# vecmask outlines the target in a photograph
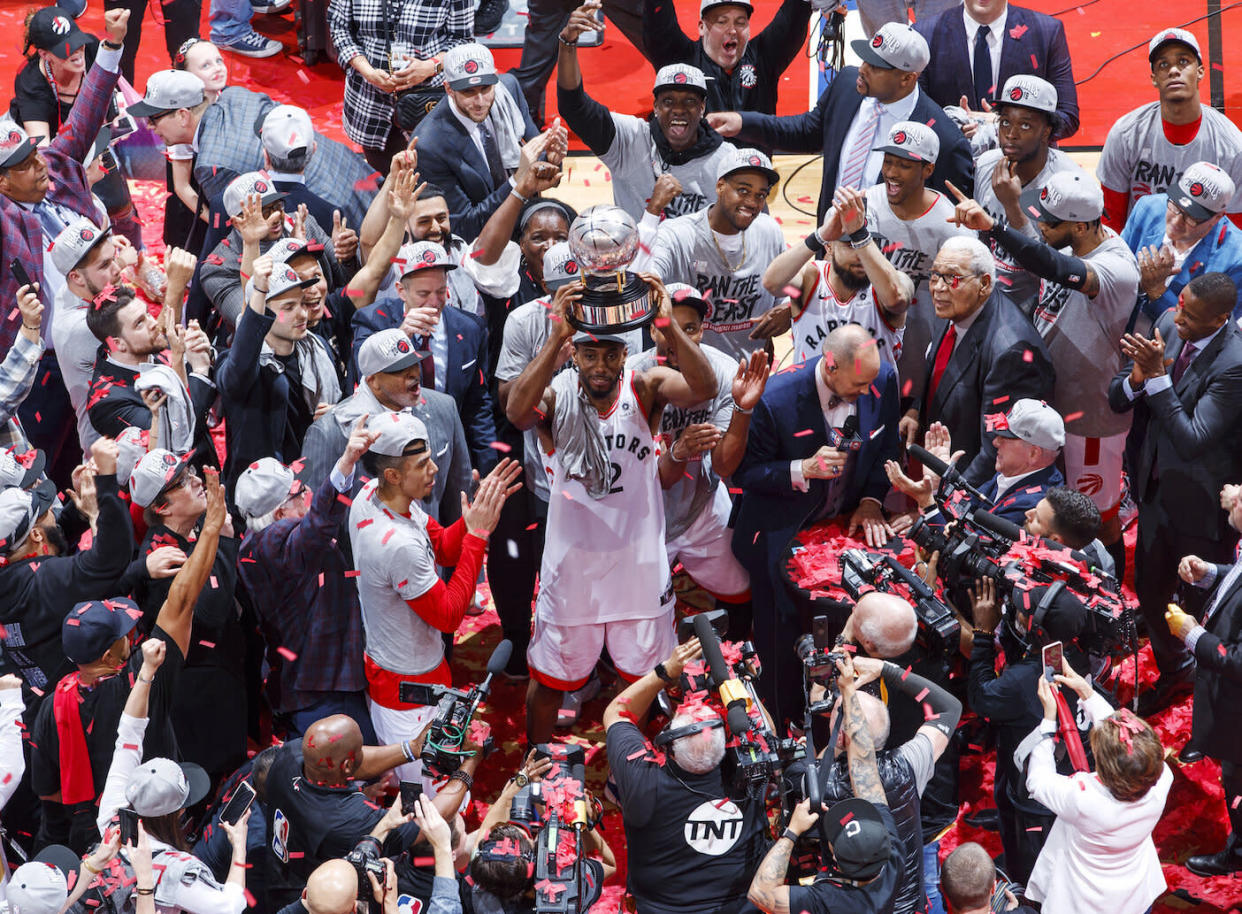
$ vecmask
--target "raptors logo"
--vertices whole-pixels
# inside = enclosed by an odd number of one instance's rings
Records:
[[[411,351],[410,343],[405,339],[397,340],[396,348],[399,353],[405,354]]]
[[[262,194],[262,193],[266,193],[268,188],[266,182],[259,180],[255,182],[254,188],[255,192]]]
[[[1046,201],[1048,198],[1048,188],[1044,187],[1040,192],[1039,199],[1042,201]]]
[[[884,40],[882,36],[877,34],[873,38],[870,45],[874,48],[878,48],[882,46]]]
[[[1098,474],[1092,473],[1088,473],[1080,476],[1076,481],[1076,488],[1082,493],[1089,496],[1093,495],[1101,491],[1103,487],[1103,482],[1102,477]]]
[[[172,467],[176,466],[178,462],[178,458],[171,453],[166,453],[162,459],[163,464],[168,467]]]
[[[71,25],[68,19],[62,16],[57,16],[52,19],[51,27],[54,33],[60,36],[68,34],[70,30]]]
[[[1189,191],[1190,195],[1194,197],[1202,196],[1204,192],[1204,185],[1200,182],[1195,182],[1190,186]]]
[[[93,241],[94,237],[94,230],[87,228],[83,228],[80,233],[80,239],[85,242]]]
[[[13,146],[19,144],[23,138],[21,133],[16,130],[12,130],[5,139],[4,144],[6,146]]]
[[[463,66],[464,71],[469,74],[473,74],[477,72],[479,68],[478,62],[472,59],[466,61]]]
[[[1023,96],[1023,91],[1020,87],[1016,87],[1010,90],[1009,96],[1012,101],[1016,102],[1021,100]]]
[[[907,134],[903,131],[898,131],[892,135],[893,144],[902,145],[907,141]]]
[[[752,64],[746,63],[741,66],[738,71],[738,79],[741,86],[748,89],[756,86],[758,81],[756,69]]]
[[[683,72],[679,72],[673,75],[673,82],[679,84],[685,84],[687,81],[687,75]]]
[[[564,272],[571,275],[576,273],[578,270],[578,266],[575,260],[568,260],[563,267]]]
[[[436,259],[436,255],[430,249],[423,252],[421,258],[424,264],[433,264]]]
[[[753,166],[759,167],[763,167],[763,163],[759,156],[755,155],[751,155],[748,159],[749,164]]]

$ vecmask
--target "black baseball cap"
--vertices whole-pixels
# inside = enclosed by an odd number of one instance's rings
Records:
[[[876,806],[868,801],[857,798],[849,798],[836,803],[825,814],[825,838],[831,844],[835,871],[845,878],[856,880],[867,880],[876,876],[888,861],[891,851],[891,836]]]
[[[91,36],[80,29],[70,13],[58,6],[52,6],[39,10],[32,18],[29,25],[29,36],[31,45],[41,50],[48,51],[62,59],[66,59],[90,42]]]
[[[74,664],[86,664],[99,660],[114,642],[130,633],[142,617],[142,612],[134,601],[127,598],[120,597],[115,599],[79,603],[65,619],[62,628],[62,641],[65,656]]]

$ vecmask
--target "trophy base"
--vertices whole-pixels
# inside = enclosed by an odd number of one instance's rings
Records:
[[[650,295],[651,289],[636,273],[624,272],[608,276],[590,275],[586,277],[586,288],[581,298],[569,315],[569,321],[576,329],[589,333],[620,333],[640,328],[651,322],[656,314]]]

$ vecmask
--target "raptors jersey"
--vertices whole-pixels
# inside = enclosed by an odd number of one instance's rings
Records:
[[[895,366],[901,354],[904,328],[894,328],[890,326],[874,297],[873,287],[869,285],[858,291],[847,301],[840,301],[828,282],[828,275],[831,268],[831,261],[814,261],[818,275],[815,286],[804,307],[792,323],[792,363],[797,364],[813,359],[822,354],[823,342],[831,331],[847,324],[857,324],[866,329],[875,340],[881,360]]]
[[[557,454],[547,455],[553,474],[536,612],[543,621],[562,626],[654,618],[669,612],[665,601],[671,602],[671,579],[665,549],[664,508],[657,467],[657,448],[648,419],[633,387],[634,372],[627,368],[620,379],[621,391],[610,413],[602,416],[589,407],[584,410],[586,421],[598,421],[610,464],[609,493],[601,499],[592,498],[581,483],[567,477]],[[576,372],[561,375],[573,378],[574,388],[558,386],[558,399],[577,386]]]

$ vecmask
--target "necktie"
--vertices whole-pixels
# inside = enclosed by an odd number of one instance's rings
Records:
[[[932,404],[940,382],[950,360],[955,344],[957,334],[955,325],[950,323],[937,350],[934,362],[931,382],[927,391],[926,400],[928,407]]]
[[[855,142],[844,159],[844,165],[841,171],[840,185],[862,190],[863,174],[867,160],[871,153],[878,134],[880,118],[883,106],[872,99],[864,101],[864,105],[870,104],[870,110],[855,137]]]
[[[479,132],[485,156],[491,176],[497,186],[507,181],[508,175],[501,158],[500,153],[493,134],[486,122],[478,124]]]
[[[1197,350],[1197,346],[1191,342],[1187,342],[1183,347],[1173,366],[1171,377],[1173,385],[1176,386],[1180,381]]]
[[[39,219],[45,234],[49,239],[55,239],[60,232],[65,228],[67,224],[60,214],[55,204],[46,200],[34,206],[34,211]]]
[[[992,73],[990,48],[987,40],[990,29],[986,26],[980,26],[976,32],[973,53],[973,69],[976,110],[982,110],[982,102],[986,99],[990,100],[993,94],[995,80]]]
[[[435,376],[434,359],[430,347],[431,339],[430,335],[420,336],[418,349],[426,354],[420,363],[421,371],[421,386],[426,389],[435,390]]]

